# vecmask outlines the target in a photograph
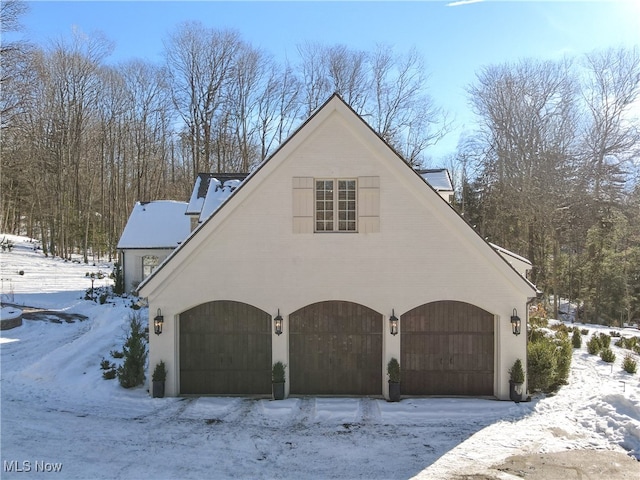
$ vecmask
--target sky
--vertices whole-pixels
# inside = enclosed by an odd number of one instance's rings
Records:
[[[394,2],[388,1],[241,1],[229,2],[205,0],[199,1],[44,1],[27,2],[31,10],[23,17],[23,37],[45,47],[51,40],[69,37],[74,28],[90,35],[98,30],[115,43],[115,50],[107,62],[114,63],[139,58],[158,63],[162,61],[163,41],[180,22],[197,20],[210,27],[237,30],[244,40],[280,59],[297,59],[296,46],[306,42],[318,42],[325,45],[343,44],[351,48],[372,51],[377,44],[392,45],[397,53],[404,53],[415,47],[424,58],[429,76],[429,92],[437,105],[448,111],[455,121],[455,129],[430,152],[434,158],[441,158],[454,151],[461,133],[473,128],[473,117],[467,101],[466,88],[473,83],[480,68],[487,65],[513,62],[526,58],[545,60],[577,55],[609,47],[640,45],[640,0],[578,1],[519,1],[477,0],[443,1],[438,0]]]

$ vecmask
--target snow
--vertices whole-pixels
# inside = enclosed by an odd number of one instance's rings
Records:
[[[292,397],[279,402],[263,398],[222,397],[150,398],[146,386],[125,390],[114,380],[104,380],[99,365],[102,358],[115,362],[109,352],[121,349],[134,298],[111,298],[103,305],[82,299],[90,283],[85,272],[108,271],[109,264],[87,265],[45,257],[24,238],[14,237],[14,251],[0,253],[3,303],[41,307],[88,317],[74,323],[24,320],[23,326],[0,332],[1,373],[1,442],[2,478],[22,477],[21,470],[60,466],[62,478],[160,478],[396,478],[447,479],[457,475],[482,474],[506,458],[518,454],[582,450],[623,452],[640,459],[640,376],[626,374],[620,367],[625,352],[612,344],[617,359],[612,366],[587,353],[585,347],[575,351],[569,382],[555,395],[534,397],[532,402],[518,404],[485,399],[459,398],[404,398],[400,403],[389,403],[379,398]],[[610,332],[611,328],[585,325],[592,332]],[[621,335],[640,335],[636,330],[624,329]],[[95,282],[103,286],[111,281],[107,278]],[[145,308],[138,311],[145,318]]]
[[[222,182],[215,178],[211,178],[209,184],[200,215],[199,220],[201,224],[203,222],[210,217],[241,183],[239,180],[229,180]]]
[[[117,246],[118,249],[146,248],[175,248],[190,234],[190,218],[185,214],[188,203],[166,200],[160,200],[146,203],[136,202],[133,208],[121,237]]]

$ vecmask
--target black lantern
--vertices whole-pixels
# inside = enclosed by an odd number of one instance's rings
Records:
[[[278,308],[278,313],[276,317],[274,319],[274,327],[276,335],[281,335],[283,330],[282,331],[283,325],[283,320]]]
[[[517,315],[517,311],[514,307],[511,318],[512,332],[512,333],[517,336],[521,333],[521,320],[519,316]]]
[[[392,310],[392,315],[389,320],[390,322],[390,334],[394,336],[398,334],[398,319],[395,315],[393,308]]]
[[[162,309],[158,308],[156,317],[154,319],[154,331],[156,335],[160,335],[162,333],[162,329],[164,321],[161,310]]]

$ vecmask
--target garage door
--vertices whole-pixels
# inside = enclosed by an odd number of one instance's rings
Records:
[[[402,393],[409,395],[493,395],[494,367],[494,316],[488,312],[473,305],[461,302],[449,301],[440,301],[423,305],[408,312],[401,316],[401,347]]]
[[[340,301],[328,301],[310,305],[291,314],[289,318],[290,330],[290,354],[289,369],[291,393],[299,394],[361,395],[381,394],[382,382],[382,315],[369,308],[355,303]]]
[[[267,394],[271,392],[271,315],[248,304],[230,301],[215,301],[194,307],[180,315],[180,390],[182,394]]]

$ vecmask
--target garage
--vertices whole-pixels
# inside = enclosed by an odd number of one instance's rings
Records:
[[[494,315],[476,306],[467,303],[454,301],[438,301],[419,306],[401,316],[401,345],[402,393],[408,395],[471,395],[475,396],[494,395]]]
[[[271,394],[271,316],[266,312],[247,304],[233,301],[213,301],[195,307],[180,314],[179,322],[180,394]]]
[[[355,303],[343,301],[327,301],[309,305],[289,315],[290,333],[290,356],[289,360],[290,390],[292,394],[337,395],[381,395],[382,381],[382,315],[367,307]]]

